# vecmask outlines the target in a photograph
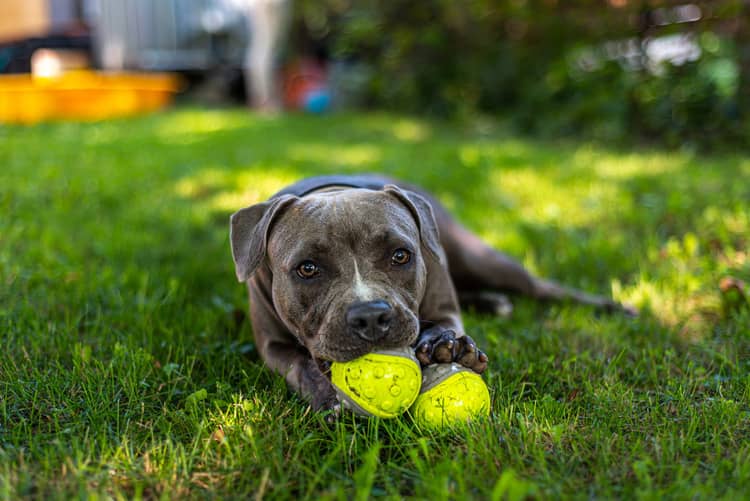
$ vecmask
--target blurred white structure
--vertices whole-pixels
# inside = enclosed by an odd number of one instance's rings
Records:
[[[282,106],[277,64],[287,31],[290,17],[290,0],[230,0],[239,11],[244,12],[250,34],[250,42],[246,52],[243,64],[248,102],[252,106],[263,111],[274,112],[279,111]]]
[[[244,69],[249,103],[262,110],[273,111],[280,109],[281,103],[277,74],[278,57],[286,35],[290,16],[291,0],[87,0],[89,5],[94,33],[94,47],[100,63],[105,69],[178,70],[207,70],[222,65]]]
[[[154,70],[204,70],[212,68],[221,63],[241,65],[249,36],[243,14],[235,9],[227,0],[87,0],[91,11],[91,18],[94,35],[94,48],[102,68],[114,70],[129,69]]]

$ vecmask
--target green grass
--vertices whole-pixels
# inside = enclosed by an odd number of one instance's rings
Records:
[[[0,129],[0,497],[231,498],[360,498],[398,495],[432,499],[495,498],[747,498],[750,491],[750,307],[740,298],[722,297],[717,284],[726,276],[750,282],[750,154],[698,156],[689,152],[617,151],[600,145],[537,141],[509,135],[486,124],[461,127],[390,115],[294,116],[264,120],[239,111],[179,110],[149,117],[93,124],[58,124]],[[637,319],[600,315],[576,305],[541,305],[519,298],[511,320],[466,314],[467,330],[493,358],[486,376],[494,399],[491,420],[463,433],[422,434],[405,420],[383,421],[346,418],[329,427],[259,362],[246,316],[246,290],[235,281],[228,243],[228,216],[234,209],[261,200],[292,180],[316,173],[381,171],[415,182],[435,192],[464,223],[541,274],[640,306],[644,313]]]

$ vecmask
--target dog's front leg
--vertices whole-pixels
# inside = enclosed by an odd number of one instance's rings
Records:
[[[425,293],[420,308],[420,317],[422,328],[414,346],[417,358],[423,366],[439,363],[455,362],[481,374],[487,368],[488,356],[478,349],[475,342],[465,334],[460,315],[460,309],[456,292],[444,260],[433,259],[432,256],[425,256],[425,263],[427,267],[427,281]]]
[[[335,391],[329,379],[324,373],[319,363],[310,356],[309,352],[302,347],[291,345],[275,343],[271,343],[265,348],[264,359],[270,367],[284,376],[289,386],[304,398],[308,400],[316,411],[332,410],[336,408],[338,401]]]
[[[334,409],[338,402],[332,384],[319,365],[309,352],[286,327],[274,309],[270,292],[270,275],[266,270],[262,270],[248,282],[250,301],[250,314],[256,346],[262,358],[268,367],[285,378],[290,388],[312,403],[312,407],[316,410]]]

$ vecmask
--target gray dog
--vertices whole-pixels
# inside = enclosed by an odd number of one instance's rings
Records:
[[[520,293],[539,299],[572,300],[609,310],[623,308],[609,299],[588,294],[533,276],[514,259],[494,250],[456,222],[434,198],[415,187],[379,176],[327,176],[305,179],[277,193],[267,201],[240,210],[231,216],[231,243],[238,281],[247,282],[250,298],[250,314],[257,347],[267,366],[285,376],[287,383],[320,410],[336,408],[337,399],[327,374],[330,361],[348,361],[376,349],[413,347],[421,365],[454,361],[481,374],[487,366],[487,357],[464,332],[458,300],[500,313],[508,313],[511,305],[500,291]]]

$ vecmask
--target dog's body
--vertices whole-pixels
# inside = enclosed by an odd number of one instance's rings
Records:
[[[247,283],[250,297],[250,312],[257,348],[267,365],[285,377],[290,386],[310,400],[316,409],[332,408],[336,403],[335,393],[325,372],[329,361],[348,361],[376,349],[414,346],[421,364],[455,361],[482,373],[488,359],[464,333],[458,299],[500,312],[508,312],[510,305],[498,291],[521,293],[539,299],[572,300],[610,310],[619,308],[618,303],[535,277],[511,258],[488,247],[479,238],[455,222],[436,200],[418,188],[379,176],[330,176],[305,179],[279,192],[268,201],[238,211],[231,218],[231,241],[238,279]]]

